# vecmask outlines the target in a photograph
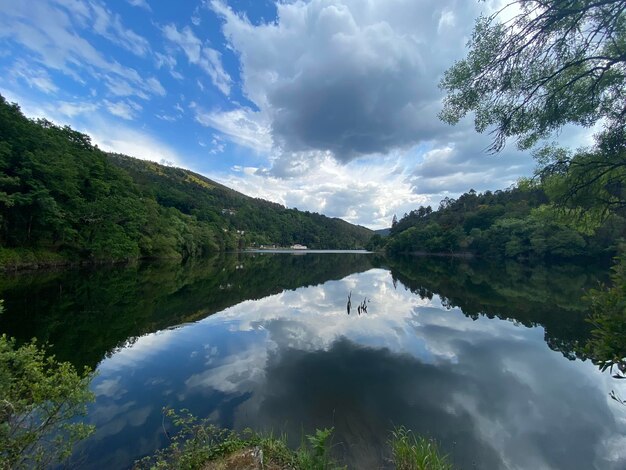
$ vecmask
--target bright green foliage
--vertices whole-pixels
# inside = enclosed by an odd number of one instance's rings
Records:
[[[610,369],[612,373],[615,367],[614,377],[621,378],[626,378],[626,255],[622,254],[613,268],[611,278],[612,286],[593,289],[588,292],[587,297],[591,304],[592,313],[589,320],[593,325],[592,337],[585,347],[585,351],[595,364],[599,366],[602,371]]]
[[[401,426],[397,428],[392,432],[390,442],[394,462],[396,470],[451,470],[452,466],[449,462],[447,457],[441,454],[436,443],[421,436],[416,437],[411,431]]]
[[[118,155],[106,154],[91,144],[90,138],[67,127],[59,127],[45,120],[32,121],[24,117],[17,105],[8,103],[0,95],[0,267],[5,268],[86,261],[93,262],[113,262],[144,258],[163,258],[186,259],[221,250],[235,250],[249,245],[272,244],[287,246],[297,243],[316,248],[362,248],[372,234],[368,229],[317,214],[287,209],[277,204],[247,197],[192,172]]]
[[[478,18],[469,46],[468,56],[448,69],[440,85],[447,92],[441,117],[445,122],[456,123],[468,113],[473,112],[476,131],[494,134],[492,151],[500,151],[509,138],[516,138],[519,147],[526,149],[549,137],[568,123],[590,127],[602,122],[602,131],[595,133],[595,145],[572,152],[549,145],[539,150],[536,155],[540,165],[538,173],[551,200],[571,216],[579,217],[591,211],[595,220],[612,212],[621,212],[622,218],[626,213],[626,60],[626,1],[622,0],[514,0],[492,16]]]
[[[175,427],[180,430],[170,437],[170,445],[166,448],[158,451],[153,455],[136,462],[135,468],[192,470],[208,468],[208,462],[219,462],[244,449],[260,449],[264,468],[288,468],[298,470],[330,470],[339,468],[329,455],[331,437],[334,429],[316,430],[315,434],[306,436],[309,444],[303,443],[299,449],[294,451],[287,446],[286,437],[262,436],[248,429],[240,433],[214,426],[206,419],[201,420],[184,410],[178,413],[170,409],[164,409],[164,416],[170,419]]]
[[[310,449],[304,442],[296,453],[296,468],[307,470],[328,470],[332,468],[338,468],[330,456],[330,444],[334,428],[316,429],[315,434],[306,436],[310,446]]]
[[[164,409],[164,416],[170,419],[179,431],[170,437],[170,446],[135,463],[135,469],[175,469],[190,470],[214,468],[243,468],[239,466],[225,465],[231,456],[244,450],[256,449],[262,457],[263,468],[280,468],[298,470],[317,470],[346,469],[331,457],[331,440],[335,428],[317,429],[315,433],[307,436],[299,448],[292,451],[287,445],[287,437],[262,436],[248,429],[240,433],[229,430],[217,428],[206,419],[200,420],[184,409],[180,414],[170,409]],[[389,442],[394,466],[399,470],[451,470],[452,466],[433,441],[415,435],[404,427],[399,427],[393,431]]]
[[[25,118],[16,105],[10,105],[0,97],[0,240],[3,247],[19,254],[19,248],[60,253],[65,259],[120,260],[136,258],[139,254],[138,240],[146,218],[145,209],[138,192],[129,177],[109,163],[105,155],[91,145],[89,138],[66,127],[58,127],[45,120],[31,121]],[[14,261],[19,265],[19,257]]]
[[[569,122],[589,126],[600,120],[604,121],[606,134],[617,133],[624,137],[626,91],[624,85],[626,74],[626,4],[625,0],[515,0],[492,16],[478,18],[469,46],[468,57],[458,62],[447,71],[440,85],[448,93],[441,116],[446,122],[455,123],[472,110],[477,131],[493,130],[495,137],[493,149],[500,150],[509,137],[517,137],[519,146],[527,148]]]
[[[626,217],[626,139],[613,142],[613,138],[605,137],[596,148],[574,152],[548,146],[538,151],[536,155],[541,166],[537,173],[546,192],[564,214],[577,223],[591,227],[597,226],[612,214],[619,214]]]
[[[371,231],[362,227],[352,225],[340,219],[334,219],[315,213],[286,208],[276,203],[248,197],[197,174],[179,168],[167,167],[118,155],[110,155],[112,162],[129,174],[144,194],[149,194],[154,197],[160,206],[175,209],[186,215],[192,216],[215,232],[221,249],[238,249],[240,245],[247,246],[273,245],[288,246],[298,243],[313,248],[341,249],[362,248],[372,235]]]
[[[75,420],[77,416],[86,414],[86,404],[94,398],[88,387],[92,376],[87,369],[82,374],[77,372],[70,363],[56,361],[53,356],[49,356],[33,342],[17,347],[14,340],[3,334],[0,338],[0,468],[5,469],[30,468],[43,468],[49,465],[60,462],[69,457],[74,443],[93,433],[93,427]]]
[[[392,228],[390,237],[385,240],[388,252],[393,253],[423,252],[428,253],[451,253],[468,252],[485,257],[536,261],[601,257],[607,260],[616,253],[617,246],[626,229],[626,220],[615,211],[600,220],[592,220],[591,216],[575,220],[564,215],[563,211],[553,208],[542,186],[522,182],[520,187],[504,191],[477,193],[472,190],[456,199],[444,199],[437,211],[422,207],[407,214]],[[593,227],[583,227],[582,221],[593,221]]]

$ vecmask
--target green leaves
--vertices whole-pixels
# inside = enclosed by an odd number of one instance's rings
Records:
[[[584,351],[601,370],[616,369],[617,378],[626,378],[626,254],[622,254],[616,261],[612,271],[611,280],[612,284],[610,287],[604,286],[588,291],[586,298],[590,303],[592,313],[588,321],[594,326],[591,339],[587,342]]]
[[[451,470],[452,466],[449,462],[447,456],[441,454],[436,443],[433,441],[421,436],[416,436],[409,430],[402,426],[393,430],[391,434],[390,444],[392,451],[395,468],[399,470]]]
[[[481,133],[491,129],[494,136],[492,150],[500,151],[510,137],[515,137],[520,148],[529,148],[567,123],[589,126],[602,119],[608,129],[622,129],[625,123],[624,104],[625,100],[626,56],[622,46],[626,41],[626,2],[619,0],[596,2],[589,0],[517,0],[492,16],[479,18],[468,46],[469,50],[467,58],[458,62],[445,73],[439,86],[447,92],[440,118],[453,124],[473,110],[476,130]]]
[[[17,106],[8,103],[0,95],[0,245],[12,253],[13,266],[33,264],[21,253],[41,251],[56,254],[65,261],[116,262],[140,258],[173,258],[181,260],[205,255],[209,252],[232,250],[251,244],[274,244],[286,246],[298,243],[320,248],[362,248],[372,234],[369,230],[319,215],[287,209],[277,204],[247,197],[187,170],[162,166],[119,155],[106,154],[90,144],[90,138],[67,127],[59,127],[48,121],[26,119]],[[8,256],[0,256],[0,266],[7,268],[1,261]]]
[[[179,431],[167,436],[170,440],[169,446],[135,463],[135,468],[159,469],[171,468],[192,470],[210,468],[260,468],[258,463],[265,468],[288,468],[296,470],[330,470],[339,468],[329,455],[331,438],[334,428],[318,429],[314,434],[305,436],[309,444],[304,443],[295,451],[288,448],[285,436],[261,435],[249,429],[239,433],[231,430],[218,428],[207,419],[200,419],[194,416],[187,410],[175,411],[165,407],[163,413]],[[246,465],[245,455],[255,454],[260,462]]]
[[[18,348],[14,340],[3,334],[0,338],[0,468],[43,468],[51,464],[60,462],[70,455],[73,444],[77,441],[83,439],[93,432],[93,427],[74,420],[75,417],[86,413],[86,404],[93,400],[94,396],[89,390],[89,384],[93,376],[86,368],[82,374],[77,372],[70,363],[57,361],[53,356],[47,356],[44,350],[33,341]]]

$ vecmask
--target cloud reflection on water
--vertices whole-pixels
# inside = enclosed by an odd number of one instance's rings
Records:
[[[419,298],[399,284],[395,289],[388,270],[374,269],[342,279],[244,302],[194,324],[141,337],[132,345],[102,362],[94,387],[99,398],[90,413],[99,430],[85,449],[91,455],[104,455],[114,447],[118,452],[96,465],[125,466],[156,442],[162,442],[160,407],[188,408],[196,414],[212,417],[221,425],[288,432],[297,444],[303,429],[334,425],[341,449],[356,468],[369,468],[380,463],[390,427],[401,424],[437,439],[458,465],[490,468],[623,468],[626,463],[624,447],[619,445],[626,431],[626,410],[607,398],[607,378],[588,362],[569,361],[545,345],[543,328],[525,328],[508,321],[480,318],[474,322],[457,309],[444,309],[439,298]],[[349,291],[355,304],[368,297],[368,314],[346,314],[346,302]],[[125,395],[113,396],[111,387],[126,391]]]

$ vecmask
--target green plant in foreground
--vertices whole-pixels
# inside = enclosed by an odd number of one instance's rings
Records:
[[[435,442],[420,436],[416,436],[409,430],[402,426],[395,429],[391,434],[390,444],[392,452],[393,461],[397,470],[452,470],[452,466],[449,462],[447,456],[442,456]]]
[[[329,454],[330,448],[330,442],[335,428],[326,428],[324,429],[316,429],[315,434],[306,436],[310,446],[310,448],[303,442],[301,446],[296,452],[297,468],[309,470],[324,470],[332,468],[336,468],[334,463]]]
[[[164,412],[164,430],[167,417],[178,430],[174,435],[168,435],[171,445],[135,463],[135,468],[164,469],[182,469],[187,470],[216,468],[231,469],[242,468],[234,464],[229,464],[229,460],[238,453],[242,455],[248,450],[258,450],[262,458],[264,468],[283,468],[309,470],[329,470],[338,468],[329,454],[333,428],[316,430],[315,434],[306,436],[300,448],[294,451],[288,447],[286,436],[261,435],[249,429],[239,433],[231,430],[221,429],[210,423],[208,419],[199,419],[186,410],[176,411],[166,408]]]
[[[602,286],[598,289],[591,289],[586,296],[591,305],[591,314],[588,321],[594,325],[591,338],[587,343],[584,351],[602,371],[609,369],[615,378],[622,379],[626,378],[626,254],[622,254],[617,260],[612,270],[611,279],[612,283],[611,287]],[[624,402],[612,392],[611,396],[619,402]]]
[[[74,420],[75,417],[86,413],[86,404],[94,399],[93,393],[89,389],[89,384],[94,375],[87,369],[81,374],[68,362],[59,362],[52,356],[47,355],[44,348],[39,347],[34,340],[17,348],[15,339],[2,335],[0,339],[0,469],[35,468],[43,468],[55,463],[61,462],[70,456],[73,446],[77,441],[85,438],[93,432],[93,427]]]
[[[163,410],[165,431],[165,418],[169,419],[178,430],[172,437],[166,432],[170,441],[169,446],[135,463],[135,469],[236,470],[251,468],[304,470],[336,470],[348,468],[340,465],[330,456],[331,444],[334,428],[317,429],[314,434],[306,435],[298,449],[293,450],[288,447],[286,436],[261,435],[249,429],[239,433],[231,430],[221,429],[210,423],[208,419],[198,419],[186,410],[178,412],[167,408]],[[392,433],[389,442],[392,452],[393,462],[397,470],[452,470],[452,466],[449,462],[447,456],[442,456],[434,441],[415,435],[404,427],[398,427]],[[252,462],[247,458],[251,455],[261,456],[259,460]]]

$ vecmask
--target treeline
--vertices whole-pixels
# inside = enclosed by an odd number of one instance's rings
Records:
[[[389,237],[385,238],[375,235],[368,244],[369,249],[384,249],[389,253],[469,253],[487,258],[514,259],[524,261],[546,261],[579,258],[600,258],[608,260],[616,254],[618,246],[626,233],[626,218],[617,210],[602,215],[601,220],[591,221],[583,213],[577,218],[552,204],[551,199],[542,185],[525,181],[514,188],[502,191],[478,193],[472,190],[462,195],[457,199],[445,198],[435,212],[430,207],[419,207],[392,224]]]
[[[333,249],[362,248],[374,232],[360,226],[356,226],[342,220],[296,209],[287,209],[282,205],[261,199],[248,197],[198,174],[183,169],[165,166],[120,155],[110,154],[111,161],[130,175],[142,192],[155,199],[160,206],[175,209],[200,221],[219,228],[222,233],[222,248],[235,248],[239,246],[252,246],[269,245],[288,246],[298,243],[312,248]]]
[[[30,120],[23,115],[18,105],[9,103],[0,95],[0,268],[62,264],[80,261],[109,262],[143,258],[187,258],[201,256],[211,252],[242,248],[250,244],[306,244],[313,248],[361,248],[370,237],[371,231],[336,219],[285,208],[279,205],[245,196],[191,172],[117,155],[108,155],[92,144],[89,137],[67,127],[59,127],[44,119]]]

